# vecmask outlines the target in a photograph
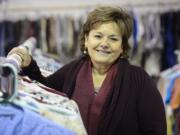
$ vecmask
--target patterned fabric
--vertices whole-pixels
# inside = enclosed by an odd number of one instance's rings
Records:
[[[29,109],[36,112],[49,119],[73,131],[79,135],[86,135],[86,131],[82,122],[78,107],[76,103],[72,100],[59,94],[51,92],[54,90],[50,90],[52,91],[50,92],[42,88],[44,86],[41,84],[42,85],[32,82],[31,83],[23,80],[24,79],[20,79],[19,81],[18,88],[18,94],[17,98],[13,101],[15,104]]]

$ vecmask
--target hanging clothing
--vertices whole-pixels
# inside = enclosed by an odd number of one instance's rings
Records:
[[[74,135],[76,134],[72,131],[49,120],[41,116],[34,112],[30,111],[29,110],[16,105],[10,104],[6,103],[8,104],[1,104],[0,107],[0,124],[1,122],[0,131],[1,135],[26,135],[24,134],[33,135],[41,135],[39,134],[46,135]]]
[[[162,60],[162,70],[164,70],[175,65],[176,63],[176,57],[174,52],[175,50],[175,43],[173,31],[173,24],[174,14],[171,12],[167,13],[165,13],[161,15],[161,24],[162,28],[161,28],[164,47]]]

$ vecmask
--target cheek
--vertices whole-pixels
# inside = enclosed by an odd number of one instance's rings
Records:
[[[118,53],[118,52],[121,53],[123,52],[122,45],[118,46],[120,45],[115,45],[117,46],[113,47],[113,50]]]
[[[92,40],[88,40],[85,44],[86,48],[94,48],[97,44],[98,43]]]

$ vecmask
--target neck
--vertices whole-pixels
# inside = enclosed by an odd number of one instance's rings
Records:
[[[106,66],[108,65],[104,66],[106,65],[99,65],[93,64],[92,71],[94,74],[105,75],[108,71],[111,66],[112,65]]]

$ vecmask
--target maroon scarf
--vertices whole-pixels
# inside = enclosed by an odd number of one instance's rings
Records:
[[[107,96],[111,88],[115,75],[117,71],[117,64],[113,65],[108,72],[106,77],[105,80],[104,80],[99,92],[97,95],[95,95],[93,82],[92,77],[92,71],[91,62],[89,61],[85,61],[80,70],[77,76],[76,81],[75,89],[73,95],[72,99],[74,99],[77,103],[79,107],[83,121],[88,132],[88,135],[96,135],[97,133],[97,129],[100,118],[101,111],[105,102]]]

